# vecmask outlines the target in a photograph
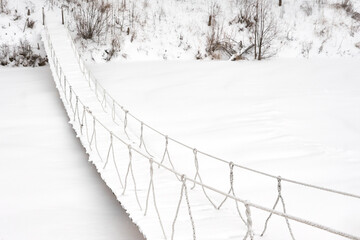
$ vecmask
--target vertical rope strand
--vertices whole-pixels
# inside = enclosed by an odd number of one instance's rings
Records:
[[[278,183],[278,187],[277,185],[278,192],[278,196],[272,209],[275,210],[276,207],[279,201],[280,200],[281,200],[283,208],[283,211],[286,215],[286,209],[284,200],[281,193],[282,188],[281,185],[281,178],[279,175],[277,179]],[[285,215],[285,220],[287,224],[288,229],[291,236],[292,240],[295,240],[294,233],[293,235],[292,229],[289,222],[288,218]],[[268,223],[273,213],[271,212],[265,222],[265,225],[263,231],[260,236],[263,236],[265,233],[266,232]]]
[[[197,148],[193,149],[194,156],[194,160],[196,171],[196,173],[194,178],[195,182],[198,177],[199,179],[199,181],[203,184],[202,179],[199,172],[199,165],[197,155]],[[207,199],[215,209],[219,209],[218,208],[214,202],[211,199],[208,195],[204,187],[202,185],[201,187],[204,194]],[[192,191],[195,187],[197,185],[194,183],[192,189],[191,187]]]
[[[186,176],[182,174],[181,179],[182,185],[180,194],[180,198],[178,204],[176,212],[172,225],[172,233],[171,240],[175,239],[174,238],[175,230],[175,226],[176,222],[179,212],[182,200],[184,194],[185,192],[185,198],[187,205],[188,212],[190,219],[192,227],[193,236],[193,240],[196,240],[196,237],[195,226],[191,210],[188,194],[186,182]]]
[[[235,193],[233,185],[234,185],[234,173],[233,175],[234,163],[232,162],[229,163],[230,173],[230,188],[228,192],[228,194],[232,194],[235,197],[237,197]],[[235,201],[236,208],[239,216],[246,226],[246,222],[242,215],[240,211],[239,206],[237,201]],[[228,196],[227,195],[218,207],[219,210],[225,202],[228,198]]]
[[[145,151],[146,151],[148,155],[152,157],[152,156],[149,152],[146,146],[144,138],[144,132],[143,127],[144,125],[142,121],[141,123],[141,127],[140,142],[139,147],[140,149],[143,145]]]
[[[250,240],[253,240],[254,236],[254,234],[252,228],[253,223],[252,222],[250,206],[246,203],[245,204],[247,220],[246,222],[247,228],[247,232],[244,238],[244,240],[246,240],[249,236],[250,238]]]
[[[125,185],[123,190],[122,195],[124,195],[127,187],[127,181],[129,173],[131,172],[132,177],[133,181],[135,194],[138,205],[141,211],[142,209],[140,202],[138,198],[137,191],[136,181],[135,179],[133,170],[132,165],[132,152],[131,150],[132,148],[130,144],[128,145],[129,153],[129,162],[127,171],[125,179]]]
[[[92,143],[94,140],[94,144],[99,157],[102,163],[103,161],[103,160],[100,153],[98,149],[96,129],[96,123],[94,115],[93,117],[93,132],[90,143],[90,150],[91,148]]]
[[[155,190],[153,180],[153,159],[149,159],[150,169],[150,180],[148,189],[147,193],[146,204],[145,209],[144,216],[146,216],[148,209],[148,204],[149,200],[150,192],[152,189],[153,201],[154,205],[161,228],[165,240],[167,239],[160,215],[157,205],[156,200]]]

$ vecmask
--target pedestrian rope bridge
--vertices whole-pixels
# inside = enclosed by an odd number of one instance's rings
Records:
[[[89,155],[98,158],[106,170],[111,162],[115,166],[114,171],[120,189],[123,195],[129,191],[134,193],[134,198],[141,212],[146,216],[150,207],[150,194],[152,193],[153,206],[156,211],[158,226],[161,230],[163,239],[174,239],[176,235],[176,228],[181,204],[184,199],[187,207],[188,220],[192,228],[192,233],[188,235],[193,239],[198,239],[196,223],[192,213],[192,202],[189,196],[190,190],[194,192],[197,185],[212,207],[220,212],[225,202],[233,201],[237,213],[246,229],[243,239],[251,239],[260,238],[265,235],[270,219],[274,215],[284,218],[286,226],[292,240],[296,240],[296,234],[292,231],[291,221],[306,225],[349,239],[360,240],[360,237],[325,226],[287,213],[285,201],[282,192],[282,183],[285,182],[327,192],[349,198],[354,198],[360,201],[359,195],[281,177],[244,166],[212,155],[190,146],[167,135],[141,120],[116,101],[97,80],[87,66],[79,53],[66,27],[67,36],[69,40],[79,68],[82,74],[82,80],[92,92],[101,108],[101,118],[92,107],[93,103],[89,104],[78,92],[78,88],[68,80],[72,76],[66,75],[61,62],[58,57],[58,49],[54,50],[52,35],[46,22],[43,35],[43,39],[56,85],[71,121],[73,127]],[[249,172],[267,177],[271,182],[274,178],[274,189],[277,189],[277,198],[272,208],[268,208],[238,197],[234,190],[234,171],[235,167]],[[167,223],[172,229],[166,229],[165,224],[159,210],[156,195],[156,188],[154,180],[154,166],[158,166],[159,170],[171,173],[180,182],[180,197],[171,223]],[[229,190],[224,192],[203,182],[198,157],[205,156],[213,160],[229,166]],[[193,153],[195,176],[188,176],[184,174],[175,167],[170,156],[170,144],[175,144]],[[149,181],[143,210],[138,194],[137,181],[134,172],[133,158],[134,154],[148,162]],[[157,158],[149,149],[150,142],[146,142],[145,131],[151,131],[164,139],[164,150]],[[263,224],[263,231],[256,233],[253,228],[252,208],[268,213],[268,217]],[[107,133],[109,143],[106,154],[102,154],[98,147],[102,140],[98,136],[99,130]],[[128,126],[129,120],[139,125],[140,136],[134,139],[129,132]],[[115,148],[121,147],[128,152],[128,159],[116,159]],[[128,161],[125,176],[120,175],[120,161]],[[210,196],[209,192],[223,196],[223,200],[218,204]],[[103,121],[105,114],[111,122],[111,128],[108,121]],[[280,201],[282,211],[275,210]],[[129,181],[132,181],[134,188],[129,190]],[[245,213],[241,212],[240,205],[245,208]],[[146,166],[146,161],[142,164]]]

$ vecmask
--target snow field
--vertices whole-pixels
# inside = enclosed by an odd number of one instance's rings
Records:
[[[54,86],[49,67],[33,68],[8,68],[0,67],[0,83],[2,87],[0,91],[0,185],[0,239],[11,239],[15,240],[28,239],[46,240],[51,239],[104,239],[115,239],[138,240],[143,237],[128,218],[127,214],[121,207],[105,184],[101,181],[94,167],[88,163],[83,148],[74,136],[74,131],[68,126],[68,118],[59,99],[59,95]]]
[[[85,147],[88,146],[91,160],[97,165],[98,169],[107,183],[112,189],[118,197],[121,202],[129,212],[134,222],[136,222],[147,238],[152,239],[152,236],[159,238],[162,234],[157,223],[157,215],[143,217],[143,213],[136,202],[135,197],[127,194],[122,195],[118,178],[114,170],[116,161],[121,176],[125,176],[128,165],[128,161],[119,163],[117,159],[129,159],[127,146],[115,147],[119,144],[112,143],[117,157],[116,157],[110,173],[110,164],[104,169],[104,161],[111,146],[109,141],[110,136],[108,131],[102,131],[97,129],[96,131],[99,141],[99,155],[94,149],[90,152],[87,136],[82,136],[82,141]],[[213,210],[197,187],[197,190],[189,192],[190,201],[195,223],[201,227],[197,227],[197,237],[207,239],[219,239],[244,236],[246,231],[245,225],[243,228],[243,233],[239,233],[239,225],[242,224],[234,211],[234,207],[227,203],[222,211]],[[166,214],[161,214],[164,225],[168,236],[174,214],[169,213],[169,209],[176,209],[179,191],[179,183],[172,174],[167,173],[167,177],[161,176],[156,184],[157,188],[157,196],[160,212]],[[305,200],[300,201],[306,206],[299,207],[297,203],[299,202],[298,189],[293,189],[286,194],[294,197],[290,201],[291,197],[287,197],[286,203],[296,203],[296,208],[300,215],[330,223],[327,225],[336,226],[341,225],[341,229],[350,228],[349,232],[354,231],[353,226],[349,226],[347,219],[343,226],[335,218],[328,219],[329,209],[320,209],[320,206],[314,203],[314,199],[318,199],[323,193],[315,192],[304,194]],[[260,181],[260,179],[243,174],[240,176],[245,176],[245,181],[238,181],[241,182],[251,183],[242,188],[242,192],[248,191],[252,194],[243,194],[248,199],[257,199],[257,201],[264,201],[270,209],[276,197],[276,184],[266,181],[268,185]],[[209,185],[215,186],[220,188],[224,191],[228,191],[228,166],[221,165],[217,166],[216,163],[208,163],[201,166],[203,177]],[[148,172],[148,167],[144,167],[144,160],[132,153],[132,165],[135,170],[135,177],[137,184],[137,190],[133,189],[132,194],[137,193],[139,197],[141,206],[146,199],[147,187],[149,183]],[[175,154],[177,159],[176,168],[188,176],[195,176],[194,169],[193,155],[171,146],[171,154]],[[191,239],[191,228],[188,217],[186,214],[187,205],[182,205],[176,228],[176,237],[183,239]],[[293,224],[295,229],[297,236],[312,237],[324,236],[328,239],[332,239],[332,235],[328,236],[323,232],[318,232],[298,224]],[[276,227],[271,234],[264,237],[264,239],[287,239],[287,236],[283,234],[286,230],[283,219],[279,219],[272,222]],[[94,99],[93,101],[86,100],[90,103],[94,102],[99,104],[94,93],[88,95],[89,89],[86,90],[87,82],[83,79],[81,84],[76,80],[77,88],[72,89],[84,89],[83,97]],[[164,147],[164,140],[155,141],[146,133],[147,143],[151,142],[151,154],[157,145]],[[60,36],[66,36],[66,32],[57,31],[50,34],[56,36],[55,40],[64,44],[64,39]],[[126,138],[125,133],[120,126],[114,126],[113,132],[115,137],[116,134],[122,135]],[[257,234],[261,229],[263,225],[263,221],[254,221],[254,227]],[[266,214],[254,211],[253,216],[254,219],[266,219]],[[60,59],[60,63],[65,62],[70,63],[69,53],[69,49],[67,55],[65,50],[58,52],[67,58],[66,61]],[[97,106],[98,110],[92,112],[93,115],[99,114],[104,122],[107,118],[102,116],[103,112],[101,107]],[[326,197],[329,203],[338,201],[337,197],[333,196],[331,197]],[[161,159],[162,152],[154,150],[156,159]],[[111,131],[114,124],[110,121],[104,125]],[[128,128],[132,130],[130,139],[135,139],[131,136],[136,135],[135,126],[131,127]],[[290,144],[292,150],[296,150],[297,141]],[[212,195],[216,200],[221,201],[223,197]],[[314,204],[319,216],[314,216]],[[349,207],[357,204],[352,204],[353,199],[344,201],[350,201]],[[127,179],[130,185],[131,178]],[[133,95],[139,98],[141,95]],[[350,219],[355,218],[351,214]],[[73,62],[76,57],[72,56]],[[113,77],[116,76],[112,70]],[[108,108],[108,119],[110,115]],[[213,219],[214,213],[217,217]],[[174,182],[170,181],[171,176]],[[344,218],[350,217],[347,214]],[[144,61],[144,65],[149,64]],[[270,193],[267,197],[265,193]],[[60,44],[53,43],[55,46]],[[260,129],[260,135],[263,133]],[[307,214],[304,213],[308,210]]]
[[[258,63],[211,63],[179,61],[171,62],[140,62],[94,65],[90,66],[96,76],[109,92],[113,96],[136,116],[153,126],[191,146],[246,166],[285,177],[358,194],[359,180],[358,144],[359,140],[358,127],[359,114],[358,107],[358,85],[355,71],[358,61],[349,59],[319,59],[311,61],[292,60]],[[289,214],[301,217],[357,235],[358,223],[358,200],[325,193],[283,183],[283,193]],[[245,171],[235,170],[236,192],[242,197],[271,208],[276,198],[276,181],[250,174]],[[199,162],[203,181],[208,184],[224,191],[228,191],[228,166],[215,163],[210,159],[200,155]],[[187,176],[194,176],[193,152],[171,144],[169,148],[175,166],[182,172],[192,172]],[[328,239],[332,237],[292,222],[296,237]],[[164,139],[145,129],[145,138],[148,143],[147,147],[161,156],[164,146]],[[285,223],[283,219],[279,219],[269,238],[287,239]],[[261,232],[263,221],[257,220],[266,218],[259,213],[254,219],[256,232]],[[128,120],[128,127],[139,134],[139,126],[137,122]],[[220,202],[221,197],[212,195]],[[334,111],[338,113],[333,119]]]

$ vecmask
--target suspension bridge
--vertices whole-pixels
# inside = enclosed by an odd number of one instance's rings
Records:
[[[325,234],[325,239],[347,239],[360,240],[359,232],[349,232],[292,214],[287,207],[287,197],[284,191],[284,185],[317,191],[360,202],[359,195],[324,186],[319,186],[264,172],[217,157],[188,145],[157,129],[134,115],[114,99],[97,80],[79,53],[68,29],[50,11],[46,16],[43,39],[55,83],[73,128],[89,156],[89,160],[95,165],[100,175],[147,239],[274,239],[271,234],[272,221],[277,221],[276,227],[281,225],[284,239],[298,239],[296,229],[308,228],[316,234]],[[259,199],[250,199],[237,193],[237,188],[240,171],[253,175],[244,183],[250,185],[257,177],[268,179],[275,197],[266,205],[257,203]],[[227,170],[221,173],[227,180],[222,188],[214,185],[203,180],[204,172],[201,164],[214,164],[225,166]],[[177,156],[173,148],[180,148],[188,152],[186,163],[182,167],[174,163],[173,158],[184,158],[185,155]],[[164,142],[161,150],[155,148],[147,138],[150,133],[158,136]],[[200,158],[207,158],[210,162],[200,162]],[[133,126],[138,126],[137,131]]]

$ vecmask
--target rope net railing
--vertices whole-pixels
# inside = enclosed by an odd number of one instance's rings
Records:
[[[302,218],[291,215],[286,212],[284,199],[281,190],[281,182],[286,181],[297,184],[305,185],[304,184],[267,174],[254,170],[223,160],[220,161],[229,164],[230,178],[230,188],[227,193],[203,183],[199,170],[199,166],[197,158],[198,153],[206,154],[192,148],[196,170],[196,175],[192,178],[188,177],[174,168],[167,148],[169,137],[165,135],[166,141],[165,151],[162,159],[157,160],[147,151],[143,135],[143,127],[147,125],[141,121],[141,130],[140,144],[136,144],[130,140],[128,135],[125,131],[127,137],[123,138],[114,132],[93,113],[85,102],[83,102],[79,95],[68,80],[60,64],[52,44],[51,37],[47,25],[45,25],[45,33],[48,50],[50,54],[50,60],[57,83],[65,108],[68,108],[68,113],[74,128],[80,137],[85,148],[92,154],[97,155],[103,165],[103,169],[107,168],[108,164],[112,160],[123,196],[127,189],[127,184],[131,176],[134,188],[133,190],[136,201],[140,210],[146,217],[149,207],[149,202],[150,194],[152,193],[154,206],[164,239],[168,239],[160,213],[158,208],[154,180],[154,164],[165,171],[172,173],[176,180],[181,183],[180,196],[174,217],[171,226],[171,239],[174,239],[177,221],[181,204],[184,199],[186,204],[190,222],[192,227],[192,238],[197,240],[196,224],[192,212],[191,202],[189,198],[189,193],[188,182],[192,184],[191,190],[198,186],[212,204],[214,208],[219,210],[225,201],[232,199],[234,202],[239,216],[246,227],[246,233],[244,239],[254,239],[253,218],[252,220],[251,208],[260,210],[269,214],[266,220],[264,228],[260,236],[264,235],[268,223],[272,215],[276,215],[285,219],[291,238],[295,239],[289,220],[303,224],[346,238],[356,240],[360,240],[360,236],[355,236]],[[278,196],[272,209],[237,197],[234,190],[234,174],[233,170],[235,166],[259,173],[271,177],[276,178],[278,183]],[[149,182],[147,190],[145,205],[142,205],[139,199],[137,185],[133,167],[133,153],[149,161]],[[114,149],[116,143],[119,143],[128,150],[128,162],[127,169],[124,181],[120,173]],[[100,128],[105,131],[110,141],[107,151],[104,157],[99,150],[99,140],[97,134]],[[218,206],[208,197],[207,192],[209,191],[224,197],[223,201]],[[79,54],[77,55],[80,69],[83,73],[87,71],[85,65],[82,61]],[[275,210],[280,199],[283,207],[283,212]],[[126,127],[127,115],[132,116],[129,112],[125,111],[124,124],[124,129],[126,132]],[[114,119],[115,100],[111,98],[113,105],[111,112],[113,121]],[[243,205],[245,209],[245,218],[241,213],[239,209],[239,204]],[[89,78],[89,87],[96,86],[96,93],[101,85],[97,83],[91,86]],[[166,155],[170,163],[170,167],[165,165],[164,162]],[[342,192],[338,194],[352,196]],[[75,46],[71,40],[75,52],[76,50]],[[318,188],[317,186],[309,185],[311,187]],[[330,189],[330,192],[339,193]],[[90,125],[88,119],[92,120]],[[108,97],[103,97],[105,101]],[[98,95],[94,95],[99,99]],[[106,91],[103,91],[105,96]],[[142,206],[145,206],[144,211]]]
[[[88,68],[87,68],[85,63],[77,49],[73,40],[67,26],[67,33],[70,40],[72,48],[76,56],[85,78],[88,82],[89,87],[94,91],[104,111],[110,114],[114,123],[118,125],[123,124],[123,130],[129,139],[128,128],[129,117],[137,122],[141,129],[139,138],[140,146],[144,146],[145,151],[150,155],[149,151],[144,141],[144,128],[148,129],[164,138],[167,146],[170,141],[192,151],[196,150],[197,154],[200,154],[216,161],[218,161],[228,165],[233,163],[233,166],[256,174],[275,179],[281,178],[282,181],[297,185],[341,195],[358,199],[360,199],[360,195],[334,189],[328,187],[324,187],[287,178],[282,177],[255,169],[217,157],[213,155],[190,146],[158,130],[145,122],[134,115],[122,105],[117,102],[114,97],[111,96]],[[122,114],[118,114],[118,110],[122,112]],[[120,117],[123,116],[123,119]],[[171,159],[170,162],[172,164]]]

